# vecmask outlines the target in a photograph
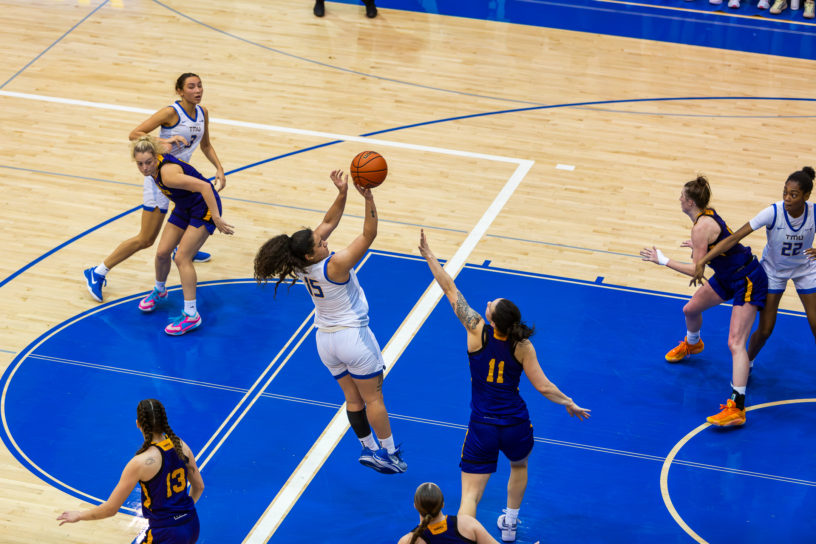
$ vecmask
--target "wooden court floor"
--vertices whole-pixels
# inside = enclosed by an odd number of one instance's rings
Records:
[[[327,173],[347,166],[357,152],[373,147],[389,160],[390,178],[375,193],[381,220],[376,249],[415,254],[420,227],[427,229],[437,256],[452,257],[522,162],[531,165],[467,260],[477,264],[489,259],[493,266],[691,295],[686,278],[638,260],[639,248],[654,243],[672,257],[689,259],[681,244],[691,228],[677,201],[682,183],[702,172],[711,177],[714,205],[735,229],[780,196],[787,174],[814,162],[814,102],[777,99],[812,97],[812,61],[382,9],[375,20],[366,20],[359,6],[330,3],[326,18],[314,18],[308,1],[148,1],[0,0],[0,127],[0,228],[3,232],[0,283],[0,370],[41,333],[94,305],[82,281],[82,269],[99,263],[120,241],[138,232],[139,211],[95,228],[141,203],[141,177],[128,157],[127,134],[150,113],[172,102],[175,77],[190,70],[202,76],[213,144],[229,176],[223,194],[225,219],[237,228],[234,237],[215,235],[206,245],[214,260],[197,268],[200,281],[250,277],[255,248],[271,234],[316,224],[335,194]],[[62,510],[80,508],[81,501],[45,485],[4,449],[0,453],[0,542],[125,542],[134,535],[129,516],[59,528],[54,520]],[[109,301],[151,288],[153,250],[145,250],[111,271],[105,293]],[[338,248],[359,232],[362,199],[350,196],[345,219],[331,241]],[[197,151],[192,163],[211,176],[210,163]],[[797,298],[787,293],[782,308],[801,311]],[[765,245],[761,232],[747,239],[757,252]],[[379,131],[373,142],[347,139]],[[679,305],[675,319],[680,335],[683,325]],[[60,423],[58,413],[42,434]]]

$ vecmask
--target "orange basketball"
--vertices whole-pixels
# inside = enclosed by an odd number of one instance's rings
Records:
[[[354,182],[363,187],[368,188],[378,187],[386,178],[388,170],[386,161],[379,153],[372,151],[364,151],[355,156],[351,164],[350,172]]]

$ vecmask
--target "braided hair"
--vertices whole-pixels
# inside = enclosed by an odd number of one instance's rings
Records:
[[[809,166],[805,166],[800,170],[793,173],[788,177],[787,181],[794,181],[799,184],[800,190],[804,193],[812,192],[814,177],[816,177],[816,173],[813,168]]]
[[[532,336],[535,332],[535,328],[527,326],[521,319],[521,314],[519,309],[512,301],[502,298],[494,305],[491,317],[497,331],[501,334],[506,336],[515,344]]]
[[[264,283],[271,278],[277,278],[275,285],[275,294],[280,283],[288,278],[292,279],[289,288],[297,281],[297,272],[302,272],[312,264],[305,256],[314,252],[314,232],[307,228],[296,232],[291,236],[284,234],[273,237],[263,244],[256,255],[254,261],[254,277],[258,283]]]
[[[691,199],[700,210],[707,209],[711,198],[711,190],[710,185],[706,177],[702,175],[698,175],[695,179],[684,184],[684,193],[687,198]]]
[[[183,452],[181,440],[173,431],[169,425],[164,407],[161,402],[155,399],[145,399],[140,401],[137,407],[137,421],[143,433],[145,441],[135,455],[142,453],[148,449],[152,443],[153,435],[159,433],[165,434],[173,443],[174,449],[181,460],[186,463],[190,460]]]
[[[414,544],[431,522],[441,511],[444,504],[444,497],[439,487],[435,483],[427,482],[420,485],[415,492],[414,505],[417,510],[422,517],[422,522],[413,530],[409,544]]]

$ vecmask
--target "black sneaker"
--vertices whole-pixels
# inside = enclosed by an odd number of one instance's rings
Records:
[[[377,15],[377,9],[374,0],[363,0],[366,8],[366,16],[369,18],[375,18]]]
[[[313,10],[314,15],[318,17],[322,17],[325,15],[325,11],[324,0],[316,0],[315,3]]]

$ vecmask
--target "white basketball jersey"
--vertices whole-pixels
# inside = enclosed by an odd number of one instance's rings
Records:
[[[332,255],[325,259],[308,267],[303,274],[299,274],[311,296],[315,306],[315,326],[319,329],[330,329],[342,327],[366,327],[369,322],[367,300],[353,269],[349,270],[349,279],[343,283],[336,283],[326,277],[326,267]]]
[[[755,230],[762,226],[766,226],[767,244],[763,252],[763,264],[770,267],[774,270],[781,271],[790,270],[808,262],[805,250],[812,247],[816,225],[814,221],[814,203],[805,202],[805,210],[802,215],[797,218],[791,218],[784,209],[783,201],[779,201],[766,208],[750,221],[751,227]]]
[[[178,121],[173,127],[161,127],[159,137],[164,139],[177,135],[184,137],[187,142],[186,146],[178,144],[174,144],[170,154],[183,161],[189,163],[193,152],[198,146],[205,130],[204,112],[200,105],[195,106],[196,115],[194,119],[190,118],[187,113],[177,101],[171,105],[175,110],[178,117]]]

